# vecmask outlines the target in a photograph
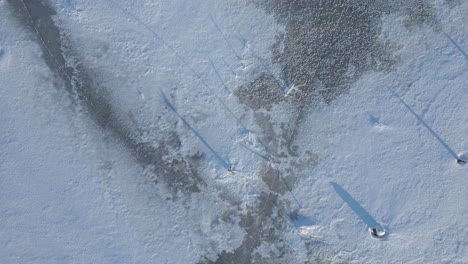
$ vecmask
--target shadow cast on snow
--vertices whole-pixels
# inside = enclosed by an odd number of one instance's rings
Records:
[[[457,160],[460,158],[458,156],[439,135],[424,121],[421,116],[420,116],[407,104],[391,89],[389,89],[396,98],[411,112],[424,127],[428,130],[443,147]]]
[[[311,226],[317,224],[313,220],[306,216],[298,213],[299,212],[295,211],[289,214],[289,218],[292,224],[296,229],[302,227],[307,226]]]
[[[160,94],[160,95],[162,99],[166,104],[182,121],[194,134],[210,151],[213,155],[220,165],[229,170],[231,167],[228,162],[219,155],[208,143],[188,122],[179,114],[175,108],[170,102],[164,92],[161,89]]]
[[[468,60],[468,55],[457,42],[446,33],[444,32],[445,35],[449,40],[455,47],[456,48],[464,55],[465,60]]]
[[[371,228],[379,226],[381,226],[352,196],[344,189],[338,184],[334,182],[329,183],[331,184],[335,191],[341,198],[356,214],[367,226]]]

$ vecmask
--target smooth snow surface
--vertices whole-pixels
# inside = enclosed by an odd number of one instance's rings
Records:
[[[157,0],[0,0],[0,263],[456,263],[468,263],[468,164],[457,164],[457,158],[468,161],[468,1],[384,1],[190,0],[161,1]],[[377,238],[371,235],[372,228],[384,236]]]

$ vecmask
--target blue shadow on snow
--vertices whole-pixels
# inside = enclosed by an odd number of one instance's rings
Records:
[[[372,216],[344,189],[341,186],[334,182],[330,182],[330,183],[335,190],[336,192],[349,207],[359,216],[368,227],[373,227],[380,226]]]
[[[162,99],[168,106],[183,122],[194,134],[211,152],[215,158],[225,169],[229,169],[231,167],[228,162],[225,161],[208,143],[195,129],[191,127],[189,123],[179,114],[175,108],[170,102],[167,97],[161,89],[160,94],[160,95]]]
[[[289,213],[289,217],[292,223],[295,228],[299,228],[305,226],[311,226],[317,223],[314,222],[314,221],[306,216],[300,214],[296,211]]]
[[[436,140],[456,159],[460,158],[458,156],[447,144],[428,124],[416,113],[415,113],[411,107],[407,104],[391,89],[389,89],[396,98],[398,98],[401,103],[411,112],[426,129],[436,138]]]
[[[454,46],[464,55],[465,60],[468,60],[468,55],[458,44],[455,40],[451,38],[448,34],[444,32],[445,35]]]

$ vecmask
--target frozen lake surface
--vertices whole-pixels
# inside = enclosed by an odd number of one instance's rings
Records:
[[[468,263],[468,177],[468,107],[467,2],[454,0],[403,1],[331,0],[235,0],[231,1],[197,0],[160,1],[156,0],[0,0],[0,258],[6,263],[392,263]]]

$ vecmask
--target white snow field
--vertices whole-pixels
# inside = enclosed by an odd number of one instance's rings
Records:
[[[468,160],[468,2],[443,0],[409,1],[335,0],[309,9],[307,5],[324,1],[297,1],[299,8],[279,0],[177,0],[171,1],[149,0],[0,0],[0,263],[416,263],[468,263],[468,164],[457,164],[456,159]],[[370,234],[368,227],[385,228],[385,235],[379,239]],[[333,11],[338,13],[316,21],[301,17],[319,17]],[[367,23],[356,40],[353,28]]]

